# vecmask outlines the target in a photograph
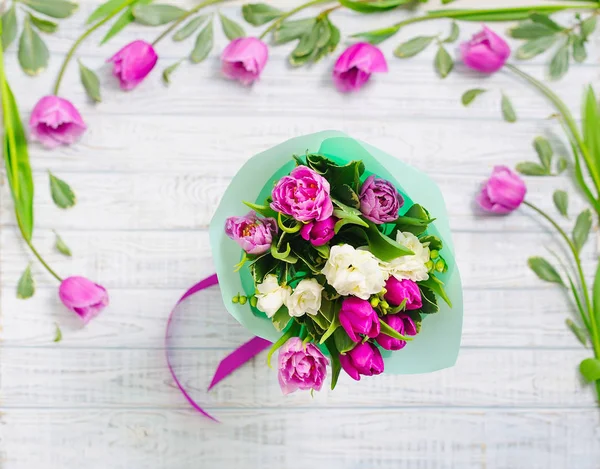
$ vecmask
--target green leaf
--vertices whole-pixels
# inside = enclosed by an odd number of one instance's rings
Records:
[[[582,344],[582,345],[587,346],[587,338],[585,330],[580,327],[576,324],[570,319],[566,319],[566,324],[576,337]]]
[[[332,372],[331,387],[332,390],[335,389],[341,370],[341,366],[339,358],[339,351],[336,349],[334,339],[330,339],[326,342],[326,346],[328,350],[330,355]]]
[[[418,204],[414,204],[405,214],[401,216],[393,223],[396,225],[393,233],[394,237],[397,231],[410,232],[418,236],[425,232],[429,224],[434,221],[423,207]]]
[[[596,28],[597,22],[597,18],[594,13],[589,17],[582,21],[581,26],[581,35],[582,35],[584,39],[586,39],[593,33]]]
[[[18,31],[18,27],[15,7],[14,2],[10,9],[7,10],[2,16],[2,42],[3,50],[6,50],[15,39]]]
[[[443,40],[444,43],[454,43],[458,38],[460,33],[460,29],[455,21],[453,21],[451,25],[451,31],[449,35],[446,39]]]
[[[386,323],[385,321],[381,320],[380,323],[380,329],[381,333],[393,338],[400,340],[407,341],[411,341],[414,340],[410,337],[405,336],[401,334]]]
[[[584,94],[584,99],[582,107],[582,125],[584,143],[589,152],[591,162],[590,173],[595,178],[599,177],[600,163],[600,134],[597,129],[600,128],[600,113],[597,100],[593,88],[589,85]]]
[[[135,21],[135,18],[132,12],[134,6],[128,6],[119,17],[113,24],[104,37],[100,43],[101,45],[107,42],[121,31],[127,26]],[[149,4],[154,0],[137,0],[134,4],[145,5]]]
[[[577,218],[572,234],[573,242],[577,251],[580,251],[585,244],[588,238],[592,225],[592,215],[590,209],[585,209],[587,210],[582,211]]]
[[[65,0],[19,0],[24,4],[30,8],[49,17],[63,19],[69,17],[78,9],[78,5]]]
[[[553,151],[550,144],[548,140],[543,137],[539,136],[534,139],[533,144],[534,148],[537,153],[541,163],[543,167],[547,169],[548,173],[550,173],[551,164],[552,164]]]
[[[180,60],[167,67],[163,70],[162,77],[163,81],[165,85],[169,85],[170,83],[170,77],[173,72],[178,68],[182,61]]]
[[[513,7],[500,8],[489,10],[463,9],[453,9],[431,10],[427,13],[430,15],[443,15],[447,18],[455,18],[464,21],[487,22],[500,22],[526,20],[530,17],[531,11],[528,7],[517,8]],[[566,7],[558,5],[558,6],[549,5],[547,6],[536,6],[536,12],[551,13],[562,10]]]
[[[200,32],[196,38],[195,45],[191,53],[190,58],[191,62],[196,64],[206,59],[213,47],[213,25],[211,20]]]
[[[443,282],[433,275],[430,275],[428,280],[417,282],[419,286],[424,286],[435,293],[435,294],[441,298],[446,302],[449,307],[453,307],[451,301],[447,295],[445,291]]]
[[[418,36],[407,41],[399,45],[394,51],[394,56],[401,58],[405,58],[412,57],[423,51],[426,47],[430,45],[435,38],[435,36]]]
[[[564,286],[563,280],[559,274],[553,266],[547,261],[541,257],[530,257],[528,260],[528,265],[530,268],[541,280],[552,283],[556,283]]]
[[[553,20],[546,14],[538,13],[532,13],[530,16],[530,20],[534,23],[543,25],[552,30],[559,32],[564,30],[565,28],[557,23]]]
[[[547,36],[551,36],[557,34],[557,31],[545,25],[540,23],[530,22],[526,22],[518,25],[508,30],[508,35],[516,39],[534,39]]]
[[[504,94],[502,94],[501,104],[501,108],[503,117],[506,122],[512,123],[516,122],[517,118],[515,111],[509,98]]]
[[[108,0],[107,2],[103,3],[96,8],[90,15],[87,19],[85,24],[91,24],[96,22],[105,18],[111,14],[119,8],[125,6],[128,2],[128,0]]]
[[[265,3],[255,3],[251,4],[246,4],[242,6],[242,15],[247,22],[255,26],[260,26],[280,17],[284,12],[277,8],[271,6]]]
[[[31,269],[31,265],[30,263],[22,274],[18,282],[17,289],[17,298],[22,299],[27,299],[33,296],[35,292],[35,282],[32,275]]]
[[[273,33],[273,40],[276,45],[283,44],[300,38],[311,31],[316,21],[314,18],[303,19],[283,22]]]
[[[51,195],[54,202],[58,207],[64,209],[69,208],[75,205],[76,201],[76,197],[74,193],[68,184],[64,181],[56,177],[51,173],[49,171],[50,185]]]
[[[523,162],[516,165],[516,170],[521,174],[529,176],[546,176],[550,174],[547,169],[537,163],[531,162]]]
[[[595,315],[596,323],[600,323],[600,264],[599,262],[596,271],[593,286],[593,297],[592,295],[593,303],[593,312]]]
[[[374,13],[381,12],[393,9],[403,5],[407,5],[414,2],[411,0],[340,0],[340,4],[345,7],[362,13]]]
[[[272,322],[277,331],[283,331],[287,326],[292,318],[289,313],[288,307],[282,306],[274,315],[271,319]]]
[[[192,19],[176,32],[172,39],[175,41],[183,41],[197,31],[204,22],[208,19],[208,15],[200,15]]]
[[[567,168],[568,166],[568,162],[566,158],[562,157],[558,160],[557,167],[557,173],[560,174],[564,172]]]
[[[546,51],[555,44],[558,37],[556,36],[547,36],[529,40],[523,44],[517,49],[516,54],[517,59],[523,60],[527,60],[532,58]]]
[[[587,53],[585,45],[585,39],[580,36],[573,36],[572,46],[572,50],[573,58],[576,62],[581,63],[585,61],[587,57]]]
[[[268,205],[260,205],[246,201],[243,201],[243,204],[255,211],[259,214],[265,217],[277,218],[277,212],[274,210]]]
[[[351,37],[360,39],[375,45],[379,44],[389,38],[395,35],[399,31],[400,27],[395,26],[388,27],[379,29],[366,32],[359,33],[349,36]]]
[[[46,33],[51,34],[55,32],[58,28],[58,24],[55,22],[37,17],[29,13],[28,17],[32,25],[39,30]]]
[[[61,341],[62,339],[62,334],[61,330],[58,325],[59,324],[55,324],[55,336],[53,342],[57,343]]]
[[[137,23],[149,26],[157,26],[169,23],[178,19],[186,13],[186,11],[176,6],[165,4],[150,4],[146,5],[138,4],[132,7],[132,13]]]
[[[88,96],[92,101],[97,102],[101,102],[100,83],[99,79],[95,72],[83,65],[82,60],[78,60],[80,75],[80,79]]]
[[[445,48],[440,44],[434,60],[435,67],[439,75],[443,78],[447,77],[454,67],[454,63],[452,58]]]
[[[600,359],[592,358],[587,358],[581,362],[579,368],[581,373],[585,379],[589,382],[594,382],[600,379]]]
[[[475,89],[471,89],[464,92],[461,98],[461,103],[462,101],[463,106],[467,106],[473,102],[476,97],[486,92],[486,89],[476,88]]]
[[[352,350],[357,344],[350,338],[346,332],[343,327],[338,327],[333,334],[334,342],[338,351],[342,354]]]
[[[339,201],[335,200],[335,204],[340,208],[334,208],[334,215],[338,220],[335,225],[334,230],[336,235],[342,227],[346,225],[351,224],[358,225],[367,228],[369,227],[369,224],[361,218],[362,213],[358,210],[352,207],[347,206]]]
[[[55,247],[59,252],[68,257],[72,257],[72,253],[70,249],[61,237],[55,231]]]
[[[568,218],[568,195],[566,191],[560,190],[556,190],[553,195],[553,200],[556,207],[560,214],[567,218]]]
[[[275,351],[285,344],[289,338],[297,336],[300,330],[300,325],[294,321],[290,326],[286,332],[273,344],[269,350],[267,357],[267,363],[270,368],[271,366],[271,358]]]
[[[232,20],[226,16],[219,14],[223,31],[225,35],[230,41],[238,38],[246,36],[244,29],[236,22]]]
[[[567,73],[569,66],[569,46],[568,42],[566,42],[558,48],[550,63],[549,70],[550,78],[554,80],[559,79]]]
[[[414,254],[412,251],[399,244],[394,240],[380,232],[375,224],[369,223],[369,228],[363,232],[365,232],[370,250],[374,256],[383,261],[388,262],[401,256]]]
[[[49,52],[45,43],[36,31],[32,28],[30,20],[26,16],[19,43],[18,57],[21,67],[25,73],[31,76],[37,75],[47,68],[49,56]]]

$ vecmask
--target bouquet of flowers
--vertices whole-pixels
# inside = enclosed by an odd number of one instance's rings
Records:
[[[342,369],[353,379],[380,374],[386,370],[386,361],[412,348],[412,343],[430,327],[429,315],[452,315],[452,301],[461,301],[460,282],[453,282],[450,294],[444,287],[448,279],[457,279],[452,250],[434,226],[435,220],[425,206],[414,202],[390,173],[357,142],[346,137],[324,139],[319,152],[306,151],[301,155],[276,151],[274,156],[285,162],[262,188],[255,201],[243,201],[250,210],[246,215],[223,216],[227,210],[218,210],[215,217],[228,240],[219,235],[217,248],[236,261],[228,264],[228,271],[217,270],[225,302],[235,316],[257,334],[274,340],[269,357],[279,348],[279,381],[284,394],[301,389],[321,390],[326,375],[326,365],[332,364],[332,390]],[[455,349],[449,359],[454,363],[460,337],[460,314],[455,314],[458,320],[458,335],[448,328]],[[229,289],[232,271],[238,272],[243,293]],[[436,341],[428,343],[429,352],[418,346],[419,352],[436,356]],[[233,181],[231,187],[244,191],[248,187]],[[241,256],[232,248],[232,239],[242,248]],[[420,371],[414,363],[399,371]],[[441,363],[427,366],[424,371],[450,365]],[[263,175],[272,166],[260,165]],[[222,204],[229,205],[227,193]],[[413,355],[412,360],[428,359]],[[239,173],[246,174],[251,170],[244,168]]]

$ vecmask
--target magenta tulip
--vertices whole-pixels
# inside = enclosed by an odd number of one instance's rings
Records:
[[[464,64],[468,67],[483,73],[491,74],[503,67],[510,55],[510,48],[504,40],[490,29],[484,26],[482,31],[474,35],[470,41],[461,44],[460,48]]]
[[[336,221],[336,217],[331,217],[321,221],[312,221],[305,224],[300,230],[300,234],[303,239],[310,242],[313,246],[321,246],[327,244],[332,239],[335,234],[334,230]]]
[[[326,366],[329,362],[315,345],[309,342],[304,345],[300,338],[296,337],[292,337],[280,348],[278,364],[279,372],[278,377],[281,389],[284,394],[288,394],[298,390],[320,390],[326,377]]]
[[[390,327],[399,333],[404,336],[415,336],[417,333],[417,329],[415,324],[411,317],[406,314],[397,314],[395,315],[387,315],[382,320],[386,322]],[[379,336],[375,339],[380,346],[385,349],[394,351],[399,350],[405,347],[407,342],[404,340],[394,338],[382,332]]]
[[[273,237],[273,235],[277,233],[278,229],[276,220],[272,218],[259,218],[255,212],[251,211],[246,215],[242,217],[230,217],[226,220],[225,229],[226,235],[238,243],[243,250],[249,254],[257,255],[262,254],[270,250]]]
[[[491,176],[484,184],[481,191],[476,198],[477,202],[483,210],[498,214],[506,214],[515,210],[520,206],[524,199],[527,191],[524,181],[515,173],[505,166],[496,166],[493,171]]]
[[[77,276],[72,276],[63,280],[59,288],[59,297],[63,304],[70,310],[76,313],[82,320],[86,324],[103,310],[109,303],[109,299],[108,294],[105,288],[83,277]]]
[[[29,125],[32,138],[49,148],[53,148],[61,145],[68,145],[73,143],[86,131],[86,126],[80,114],[73,104],[67,100],[53,95],[49,95],[40,99],[34,108],[30,117]]]
[[[141,83],[152,70],[157,63],[158,57],[152,45],[142,40],[137,40],[130,43],[117,52],[117,53],[106,62],[113,62],[113,75],[119,79],[121,89],[126,90],[131,90]]]
[[[422,306],[422,298],[420,290],[417,284],[413,281],[409,279],[398,280],[394,276],[390,276],[386,283],[386,291],[385,298],[391,305],[398,306],[402,304],[405,300],[405,310],[419,310]]]
[[[241,37],[231,41],[223,51],[221,57],[222,67],[222,71],[225,76],[231,79],[236,80],[245,85],[250,85],[259,79],[268,59],[268,47],[262,40],[252,37]]]
[[[374,344],[368,342],[357,344],[352,350],[339,356],[341,366],[348,375],[354,380],[359,381],[361,375],[370,376],[381,374],[384,370],[384,362],[380,351]]]
[[[369,301],[354,297],[346,297],[342,303],[339,314],[340,323],[352,341],[359,342],[363,339],[357,334],[361,334],[371,338],[377,337],[380,332],[380,324],[378,316],[376,312],[371,305]]]
[[[365,42],[360,42],[350,46],[339,56],[334,67],[333,74],[333,80],[335,85],[339,91],[344,92],[358,91],[362,86],[368,82],[372,73],[384,73],[388,72],[388,67],[383,53],[375,46]]]

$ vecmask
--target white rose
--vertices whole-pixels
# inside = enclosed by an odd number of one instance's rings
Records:
[[[299,317],[305,314],[316,315],[320,309],[323,286],[318,283],[315,279],[304,279],[299,282],[293,291],[293,293],[287,299],[285,303],[289,311],[290,316]]]
[[[276,275],[270,274],[264,277],[263,282],[256,287],[257,291],[256,296],[257,300],[257,308],[266,314],[270,318],[285,304],[291,292],[291,288],[288,286],[284,287],[279,285],[278,280]]]
[[[401,232],[399,231],[396,236],[396,241],[403,246],[411,250],[415,255],[401,256],[384,265],[385,269],[398,280],[409,279],[416,282],[427,280],[429,277],[428,270],[425,264],[430,260],[430,251],[427,242],[424,246],[415,235],[409,232]]]
[[[326,277],[327,281],[340,295],[345,296],[352,295],[362,299],[366,300],[372,295],[381,292],[385,285],[386,280],[388,276],[384,270],[380,267],[380,261],[368,251],[364,250],[356,249],[350,245],[345,244],[331,247],[329,258],[322,272]]]

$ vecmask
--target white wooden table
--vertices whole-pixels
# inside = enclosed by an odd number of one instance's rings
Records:
[[[120,46],[137,37],[153,38],[158,31],[131,27],[102,49],[96,46],[98,35],[82,47],[80,56],[88,66],[101,70],[105,82],[103,102],[94,107],[86,101],[74,63],[67,73],[62,92],[81,109],[90,131],[73,147],[48,152],[33,144],[30,152],[37,186],[35,242],[62,274],[81,274],[97,280],[110,290],[111,306],[85,328],[58,302],[56,282],[33,262],[39,291],[28,302],[15,299],[16,282],[31,256],[17,234],[6,182],[1,188],[0,235],[2,342],[0,346],[0,467],[7,469],[69,468],[104,469],[363,468],[598,468],[600,464],[600,418],[591,389],[580,382],[576,366],[587,354],[563,324],[571,312],[562,293],[538,281],[525,265],[528,255],[545,254],[544,245],[552,241],[544,226],[524,212],[498,219],[475,215],[472,201],[479,184],[495,164],[510,165],[535,157],[530,143],[536,135],[561,132],[546,119],[552,110],[540,96],[505,72],[483,79],[460,67],[444,81],[432,71],[434,48],[411,60],[394,59],[390,51],[402,40],[424,33],[447,32],[449,23],[441,21],[410,27],[384,45],[391,73],[375,77],[372,84],[356,95],[339,95],[329,78],[334,56],[311,68],[289,70],[285,60],[289,47],[274,48],[261,82],[249,90],[219,78],[218,52],[227,42],[217,28],[217,48],[204,65],[180,67],[168,89],[161,83],[160,70],[189,52],[191,44],[162,43],[158,49],[161,59],[155,73],[134,92],[120,93],[103,61]],[[194,412],[175,388],[165,365],[163,338],[168,310],[187,287],[213,271],[206,229],[218,199],[239,167],[253,154],[291,137],[326,129],[338,129],[370,143],[428,172],[440,185],[448,205],[464,287],[465,313],[462,349],[455,368],[423,376],[382,376],[356,383],[344,378],[334,393],[280,395],[275,372],[266,368],[262,355],[205,397],[204,404],[224,422],[217,426]],[[197,357],[188,385],[198,390],[206,386],[219,359],[250,335],[227,314],[213,290],[183,346]],[[48,93],[61,60],[97,0],[88,0],[49,42],[52,53],[50,71],[33,80],[17,68],[14,45],[8,54],[8,76],[26,118],[39,96]],[[583,84],[598,82],[599,47],[595,39],[588,63],[573,67],[567,77],[552,87],[577,109]],[[340,10],[331,16],[346,34],[392,23],[402,12],[367,17]],[[65,212],[55,208],[48,193],[47,169],[71,183],[78,196],[78,206]],[[528,180],[530,199],[550,208],[554,186],[571,187],[567,178]],[[501,121],[499,90],[511,96],[520,120],[513,125]],[[458,102],[463,91],[478,86],[492,89],[467,110]],[[74,250],[72,260],[53,251],[55,229]],[[545,73],[545,57],[522,67],[539,78]],[[462,24],[461,37],[466,38],[480,26]],[[60,323],[64,339],[53,343],[55,323]],[[593,270],[592,248],[586,255],[586,269]],[[240,15],[236,4],[222,9],[230,15]],[[288,7],[298,2],[282,0],[276,3]],[[482,0],[469,4],[494,5]]]

